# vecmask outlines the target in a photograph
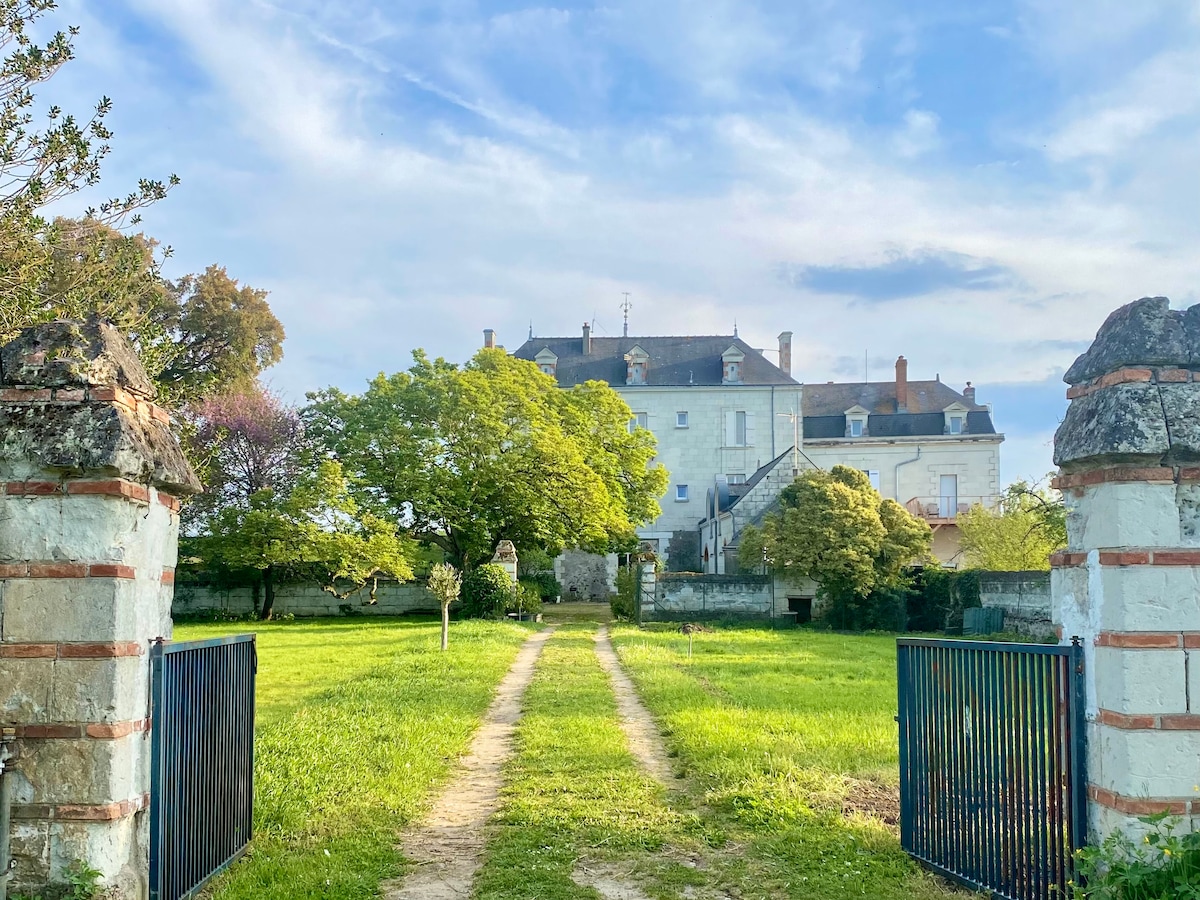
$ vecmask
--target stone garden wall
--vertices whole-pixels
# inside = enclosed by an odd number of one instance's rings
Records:
[[[1036,639],[1045,639],[1055,634],[1052,611],[1051,579],[1049,571],[1025,571],[1021,572],[985,572],[980,574],[980,595],[981,605],[986,608],[998,608],[1004,610],[1004,630],[1014,632]]]
[[[659,573],[656,580],[653,615],[657,618],[742,616],[747,617],[769,617],[772,613],[773,591],[771,581],[767,576],[751,575],[707,575],[672,573]]]
[[[375,604],[366,603],[370,593],[366,591],[343,600],[313,584],[284,584],[277,586],[274,612],[276,616],[291,615],[302,617],[353,615],[400,615],[420,612],[439,613],[438,603],[421,583],[414,582],[405,584],[385,583],[378,587]],[[225,590],[181,584],[176,587],[172,613],[175,618],[203,615],[216,612],[245,616],[254,613],[253,593],[249,587]]]

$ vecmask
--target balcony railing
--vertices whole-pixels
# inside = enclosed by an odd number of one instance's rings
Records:
[[[951,495],[947,496],[934,496],[914,497],[905,504],[908,511],[913,515],[930,523],[943,524],[955,522],[958,516],[965,513],[974,506],[981,505],[990,509],[997,505],[999,498],[994,495],[974,496]]]

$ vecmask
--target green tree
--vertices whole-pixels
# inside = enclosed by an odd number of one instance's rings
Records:
[[[35,91],[73,57],[74,26],[57,32],[42,44],[30,36],[46,13],[56,8],[55,0],[3,0],[0,4],[0,144],[0,337],[26,324],[55,318],[91,297],[103,295],[110,285],[128,277],[131,255],[139,248],[125,247],[117,257],[101,253],[85,254],[74,278],[64,282],[53,277],[56,259],[79,249],[78,237],[61,223],[45,218],[45,210],[77,191],[98,185],[102,160],[109,153],[112,134],[104,122],[113,107],[109,98],[102,98],[87,117],[80,119],[53,104],[46,108],[44,120],[37,114]],[[84,212],[85,220],[114,228],[137,224],[139,209],[162,198],[179,179],[173,176],[165,181],[142,180],[131,193],[105,200]]]
[[[448,648],[449,622],[449,609],[451,605],[459,596],[462,585],[461,575],[454,567],[448,564],[443,563],[434,565],[430,571],[427,584],[430,592],[439,602],[442,622],[441,635],[441,650],[445,652]]]
[[[462,581],[462,590],[465,614],[475,618],[502,615],[511,604],[517,586],[513,583],[507,570],[498,564],[486,563],[467,572]]]
[[[809,579],[816,582],[826,606],[825,617],[836,627],[860,627],[871,592],[890,591],[902,586],[905,568],[929,556],[932,537],[928,524],[912,516],[893,500],[880,498],[863,472],[840,464],[829,471],[808,470],[780,493],[778,510],[767,516],[761,529],[747,526],[739,539],[739,564],[751,572],[762,563],[764,550],[768,562],[784,579],[799,585]]]
[[[280,576],[313,578],[326,590],[343,599],[370,583],[373,602],[379,577],[411,579],[411,544],[397,533],[396,525],[357,507],[339,463],[316,456],[306,441],[298,413],[269,393],[258,389],[212,399],[200,408],[195,439],[207,491],[186,508],[185,527],[191,537],[188,542],[205,567],[217,571],[253,571],[264,596],[261,618],[270,619]]]
[[[1049,555],[1067,546],[1065,506],[1059,493],[1024,481],[1017,481],[1004,490],[996,509],[989,509],[977,504],[958,519],[961,536],[961,545],[968,566],[993,571],[1016,571],[1049,570]]]
[[[348,396],[333,388],[313,396],[305,417],[312,433],[347,467],[363,505],[382,516],[402,522],[413,539],[442,548],[451,562],[466,572],[489,561],[501,539],[510,539],[522,550],[538,548],[554,554],[571,545],[600,551],[631,537],[636,526],[657,517],[668,476],[661,465],[652,465],[656,445],[649,431],[628,428],[631,410],[609,386],[594,381],[565,391],[530,362],[516,359],[499,350],[484,350],[462,368],[416,351],[413,366],[406,372],[376,378],[361,396]]]

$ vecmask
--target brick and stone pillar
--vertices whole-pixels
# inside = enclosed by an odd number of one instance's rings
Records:
[[[1089,824],[1095,841],[1116,830],[1137,831],[1136,817],[1165,810],[1181,816],[1195,830],[1200,825],[1200,683],[1200,305],[1183,312],[1170,310],[1166,298],[1146,298],[1116,310],[1103,324],[1092,346],[1066,372],[1071,404],[1055,439],[1055,463],[1061,468],[1057,481],[1067,503],[1069,548],[1051,559],[1055,621],[1064,640],[1080,635],[1086,647],[1088,735]]]
[[[0,727],[15,729],[12,847],[16,866],[11,892],[35,892],[48,883],[61,882],[68,866],[81,861],[100,871],[114,898],[141,898],[147,895],[149,755],[149,645],[155,637],[169,636],[180,497],[200,488],[171,431],[167,413],[152,403],[153,386],[127,342],[115,329],[98,321],[53,323],[27,329],[0,350]]]

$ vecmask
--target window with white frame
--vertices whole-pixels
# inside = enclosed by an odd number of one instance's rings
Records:
[[[689,489],[687,484],[677,484],[675,487],[675,502],[687,502],[689,499]]]
[[[744,484],[746,481],[746,475],[743,473],[730,473],[726,475],[728,484],[733,485]]]
[[[863,420],[860,418],[852,418],[850,421],[850,437],[861,437],[863,434]]]
[[[644,412],[635,412],[629,423],[629,431],[632,432],[637,429],[648,429],[648,413]]]
[[[866,474],[867,474],[872,487],[878,492],[880,489],[880,472],[877,470],[859,470]]]
[[[960,415],[951,415],[949,418],[949,433],[953,435],[959,435],[963,433],[964,429],[964,417]]]
[[[755,445],[755,415],[752,411],[738,410],[728,410],[724,412],[725,435],[724,447],[751,447]]]
[[[676,428],[689,428],[689,415],[687,411],[677,411],[676,416]]]

